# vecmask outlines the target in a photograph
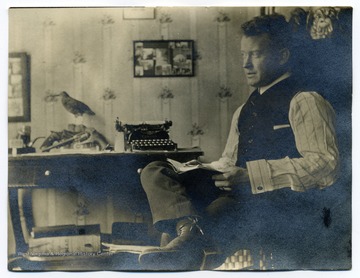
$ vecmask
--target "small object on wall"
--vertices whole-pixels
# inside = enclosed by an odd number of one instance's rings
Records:
[[[54,94],[49,90],[48,90],[44,93],[46,94],[44,98],[44,101],[47,103],[54,103],[58,101],[58,100],[57,96],[59,95]]]
[[[187,134],[192,136],[192,147],[200,147],[201,142],[200,141],[200,137],[205,134],[204,133],[203,129],[196,123],[193,123],[192,128]]]
[[[165,13],[161,13],[159,17],[160,29],[160,35],[162,40],[165,40],[169,38],[169,29],[170,23],[174,22],[173,21],[170,14]]]
[[[83,54],[82,54],[78,51],[77,50],[74,54],[73,62],[75,65],[78,64],[82,64],[86,63],[86,60]]]
[[[185,77],[194,76],[194,40],[162,40],[154,41],[150,40],[148,41],[134,41],[134,77]]]
[[[163,100],[170,99],[174,98],[174,96],[171,89],[166,86],[164,87],[163,87],[159,96],[159,98],[161,98]]]
[[[9,53],[8,78],[8,122],[29,122],[31,118],[30,113],[30,57],[26,53],[22,52],[22,53]]]
[[[197,123],[193,123],[192,128],[188,133],[189,135],[194,136],[204,135],[204,131],[203,130]]]
[[[104,15],[102,20],[101,21],[102,24],[105,25],[110,25],[115,23],[115,22],[111,16],[109,15]]]
[[[159,16],[159,21],[161,24],[165,24],[173,22],[173,21],[170,14],[166,13],[161,13],[160,18]]]
[[[221,85],[219,91],[217,95],[217,97],[219,97],[221,101],[228,99],[232,97],[232,93],[230,88],[225,85]]]
[[[61,96],[63,105],[66,110],[74,115],[76,116],[74,117],[83,116],[83,114],[94,115],[96,114],[86,105],[86,104],[71,97],[69,95],[67,92],[64,91],[59,94],[56,96]]]
[[[113,90],[109,89],[111,88],[106,88],[104,91],[104,92],[102,96],[103,100],[105,101],[112,100],[116,99],[116,95]]]
[[[224,12],[224,11],[220,11],[219,10],[218,15],[215,19],[216,22],[221,23],[229,22],[231,20],[227,13]]]
[[[162,89],[160,94],[159,97],[161,100],[161,113],[163,118],[167,119],[171,118],[171,99],[175,98],[174,97],[174,93],[173,95],[171,88],[170,90],[167,86],[164,86]]]

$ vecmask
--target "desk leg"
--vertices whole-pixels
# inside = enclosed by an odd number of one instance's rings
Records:
[[[26,242],[28,242],[28,238],[30,237],[30,232],[35,225],[34,224],[33,214],[32,201],[32,190],[30,189],[19,189],[18,192],[18,199],[20,218],[21,223],[22,227],[22,231]]]
[[[16,245],[16,256],[20,255],[20,254],[28,251],[28,246],[26,243],[23,232],[22,228],[21,221],[19,206],[19,196],[18,189],[9,189],[9,199],[10,211],[11,219],[13,227]]]
[[[106,228],[105,233],[111,234],[112,232],[112,225],[114,222],[114,212],[113,201],[113,197],[110,195],[111,196],[107,196],[106,201],[107,199],[106,211],[106,215],[107,219],[106,224]]]

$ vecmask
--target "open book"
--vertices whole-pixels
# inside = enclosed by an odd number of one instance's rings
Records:
[[[175,160],[171,159],[168,158],[167,160],[173,167],[175,171],[179,174],[198,169],[202,169],[216,172],[220,174],[225,172],[221,169],[218,169],[209,163],[202,163],[198,161],[194,160],[188,162],[182,163]]]

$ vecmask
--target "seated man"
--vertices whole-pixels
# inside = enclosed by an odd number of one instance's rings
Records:
[[[307,89],[306,84],[291,74],[291,34],[288,24],[282,15],[270,15],[256,18],[242,25],[243,33],[241,44],[242,65],[249,85],[256,88],[244,105],[240,106],[234,114],[229,135],[225,149],[221,158],[211,163],[224,170],[224,174],[210,175],[204,171],[198,170],[178,175],[167,162],[154,162],[145,167],[141,175],[141,181],[149,202],[155,227],[176,237],[166,245],[144,251],[139,259],[148,269],[185,270],[200,268],[203,251],[208,245],[216,246],[228,256],[237,249],[258,247],[271,248],[271,253],[281,249],[285,262],[292,254],[284,252],[284,246],[293,249],[311,242],[306,229],[317,226],[322,220],[317,207],[322,190],[334,183],[338,164],[338,152],[334,127],[334,112],[330,104],[317,93]],[[277,269],[286,269],[283,264]]]

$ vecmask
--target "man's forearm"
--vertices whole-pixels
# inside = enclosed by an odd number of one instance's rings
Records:
[[[301,157],[297,158],[284,157],[283,159],[273,160],[260,160],[247,162],[251,186],[254,194],[275,190],[288,187],[296,191],[304,191],[309,188],[316,187],[322,188],[333,184],[336,178],[338,163],[338,153],[334,125],[334,117],[333,110],[325,100],[316,93],[300,93],[292,103],[289,115],[291,126],[295,135],[296,145]]]

